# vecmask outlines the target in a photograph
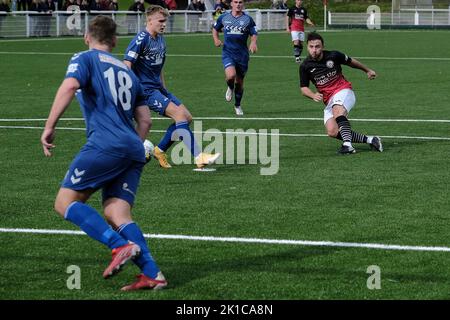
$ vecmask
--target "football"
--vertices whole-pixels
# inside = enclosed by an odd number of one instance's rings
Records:
[[[145,157],[147,162],[149,162],[150,161],[154,151],[154,146],[152,142],[146,139],[143,143],[145,151]]]

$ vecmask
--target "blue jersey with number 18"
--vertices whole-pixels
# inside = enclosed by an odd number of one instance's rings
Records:
[[[76,95],[85,119],[87,134],[87,145],[100,149],[104,152],[119,157],[126,157],[137,161],[146,162],[142,142],[135,129],[133,119],[136,106],[146,105],[142,90],[138,79],[127,67],[124,63],[108,52],[92,49],[91,50],[75,54],[71,59],[66,74],[66,78],[76,78],[81,86]]]

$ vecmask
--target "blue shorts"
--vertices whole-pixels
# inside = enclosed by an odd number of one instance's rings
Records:
[[[165,111],[170,102],[172,102],[178,106],[182,104],[180,100],[175,96],[166,90],[164,89],[153,89],[147,92],[146,91],[146,96],[147,104],[151,110],[158,113],[163,116],[165,115]]]
[[[242,63],[238,61],[234,58],[230,56],[226,55],[222,55],[222,61],[224,68],[225,69],[230,66],[234,66],[236,70],[236,74],[241,78],[243,79],[248,69],[248,60],[247,63]]]
[[[144,164],[130,159],[111,155],[99,149],[85,145],[80,151],[72,162],[61,185],[62,187],[78,191],[89,189],[97,190],[101,188],[103,201],[113,197],[122,199],[133,205]]]

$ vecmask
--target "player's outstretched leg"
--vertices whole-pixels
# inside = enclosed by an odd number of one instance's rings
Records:
[[[201,152],[196,158],[195,156],[195,161],[198,168],[202,168],[208,165],[215,163],[215,161],[219,158],[221,154],[219,153],[211,154]]]
[[[176,129],[174,132],[174,136],[182,140],[189,149],[195,160],[195,162],[198,168],[202,168],[207,165],[213,164],[219,157],[221,153],[212,154],[200,152],[200,149],[191,130],[187,121],[181,122],[176,122]]]
[[[376,136],[367,136],[363,134],[356,132],[352,130],[351,133],[352,137],[351,142],[354,143],[362,143],[369,144],[372,150],[380,152],[383,152],[383,147],[382,142],[380,137]],[[336,137],[336,139],[343,140],[341,135],[339,132]]]
[[[373,136],[370,142],[368,142],[373,150],[380,152],[383,152],[383,147],[382,142],[380,137],[376,136],[374,138]]]
[[[352,145],[352,132],[350,124],[346,116],[342,115],[336,118],[336,120],[338,127],[339,133],[342,137],[343,143],[341,147],[338,151],[338,153],[343,154],[352,154],[356,152],[355,148]]]
[[[118,232],[122,237],[139,245],[141,249],[141,255],[134,260],[135,264],[140,268],[141,272],[137,277],[137,281],[120,289],[126,291],[145,289],[161,289],[167,285],[167,282],[159,268],[151,255],[149,248],[141,230],[136,223],[132,221],[122,225],[118,228]]]
[[[352,130],[351,132],[352,134],[352,142],[357,143],[365,143],[370,145],[371,149],[379,152],[383,152],[383,146],[381,140],[381,138],[377,136],[367,136],[363,134],[356,132]]]
[[[107,278],[119,272],[128,261],[140,254],[140,248],[137,244],[130,243],[111,228],[107,223],[100,215],[97,211],[88,205],[78,201],[74,201],[69,205],[65,211],[64,216],[65,219],[75,224],[89,236],[94,239],[108,246],[112,251],[112,261],[103,273],[103,277]],[[62,194],[68,189],[62,189],[58,195],[55,206],[58,212],[58,198]]]
[[[203,153],[199,150],[201,150],[196,141],[193,133],[189,126],[190,121],[192,121],[192,117],[189,112],[185,106],[181,104],[177,106],[171,102],[165,110],[165,115],[175,120],[175,129],[170,140],[174,141],[178,139],[183,141],[183,143],[187,146],[194,158],[196,164],[199,169],[205,166],[213,163],[219,158],[220,154],[211,154]]]
[[[160,167],[167,169],[169,169],[172,167],[169,162],[167,158],[166,152],[170,147],[173,143],[172,137],[173,133],[176,129],[176,124],[172,123],[167,129],[165,134],[159,143],[154,149],[153,156],[158,160]]]

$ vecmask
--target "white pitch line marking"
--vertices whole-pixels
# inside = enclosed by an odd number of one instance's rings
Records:
[[[195,134],[202,134],[207,133],[212,134],[239,135],[253,135],[270,136],[293,137],[329,137],[325,134],[313,134],[291,133],[270,133],[248,132],[234,132],[214,131],[209,131],[191,131]],[[382,135],[381,138],[396,139],[407,139],[430,140],[439,140],[450,141],[450,137],[438,137],[416,136],[386,136]],[[43,131],[44,127],[17,126],[0,126],[0,129],[42,129]],[[56,130],[64,130],[83,131],[87,130],[84,128],[77,128],[61,127],[57,127]],[[150,132],[162,133],[166,133],[166,130],[151,130]]]
[[[417,251],[436,252],[450,252],[450,247],[426,246],[396,245],[372,243],[357,243],[345,242],[323,241],[297,240],[273,239],[250,238],[230,237],[198,236],[159,234],[144,234],[145,238],[179,240],[203,241],[224,242],[244,243],[263,244],[294,245],[303,246],[337,247],[374,249],[387,250]],[[0,228],[0,233],[16,233],[39,234],[64,235],[85,235],[83,231],[67,230],[37,229],[15,228]]]
[[[353,56],[354,58],[366,60],[394,60],[417,61],[450,61],[450,58],[446,57],[369,57]],[[0,51],[0,54],[5,55],[72,55],[76,52],[28,52],[6,51]],[[222,56],[219,54],[215,55],[207,54],[167,54],[167,57],[197,58],[219,58]],[[292,56],[270,55],[252,55],[252,59],[292,59]],[[124,56],[120,53],[113,53],[113,55],[120,56]]]
[[[70,37],[61,37],[41,38],[37,38],[1,39],[0,43],[17,42],[37,42],[60,41],[78,41],[83,40],[83,36],[74,36]],[[211,37],[210,33],[167,33],[163,35],[165,38],[186,37]],[[387,30],[377,30],[377,33],[399,33],[403,34],[414,33],[412,34],[421,33],[425,32],[421,30]],[[286,34],[286,31],[276,30],[265,30],[263,31],[258,31],[258,34],[271,35]],[[341,34],[347,32],[347,30],[339,29],[328,29],[326,30],[320,29],[315,30],[320,33],[323,32],[330,34],[334,33]],[[121,35],[117,37],[120,39],[131,39],[135,36],[126,35]],[[356,30],[356,29],[352,32],[360,34],[371,31],[363,30]],[[434,30],[433,33],[446,33],[446,30]]]
[[[254,118],[248,117],[194,117],[193,120],[221,120],[254,121],[275,121],[273,120],[282,121],[323,121],[323,118],[303,117],[252,117]],[[376,119],[354,118],[348,119],[352,121],[365,122],[409,122],[440,123],[450,123],[450,120],[446,119]],[[5,118],[0,120],[0,122],[21,122],[42,121],[46,121],[46,118],[22,118],[24,119],[16,118]],[[58,121],[86,121],[82,118],[62,118]],[[170,118],[164,117],[153,117],[152,120],[171,120]]]

